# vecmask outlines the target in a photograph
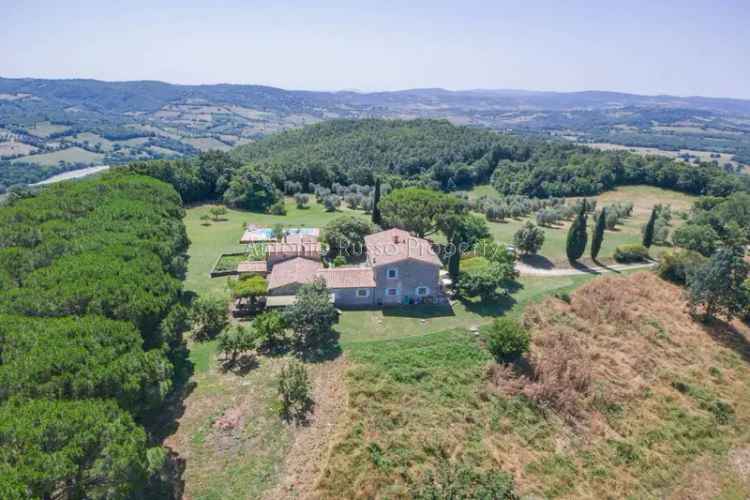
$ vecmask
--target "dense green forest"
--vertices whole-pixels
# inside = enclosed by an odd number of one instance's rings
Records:
[[[50,186],[34,194],[12,198],[0,213],[0,497],[11,499],[34,498],[121,498],[166,493],[161,478],[167,456],[149,427],[164,409],[165,401],[188,373],[182,337],[186,324],[180,278],[184,274],[188,241],[182,221],[183,211],[178,194],[166,184],[147,177],[113,173],[100,178]]]
[[[329,188],[341,185],[372,186],[376,176],[396,187],[417,186],[449,191],[470,189],[473,185],[491,182],[501,194],[549,197],[593,195],[620,185],[646,184],[694,194],[723,196],[750,188],[750,176],[727,171],[714,162],[690,164],[660,156],[645,157],[624,151],[601,151],[563,141],[551,141],[452,125],[448,121],[430,120],[335,120],[276,134],[252,144],[240,147],[230,153],[210,152],[191,160],[134,162],[124,169],[155,177],[173,184],[186,203],[223,198],[228,204],[256,210],[269,208],[278,199],[279,193],[312,192],[321,186]],[[253,197],[269,201],[253,204]]]

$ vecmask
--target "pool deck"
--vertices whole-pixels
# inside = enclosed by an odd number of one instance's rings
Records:
[[[273,229],[269,227],[251,226],[253,225],[247,227],[240,240],[240,244],[247,244],[263,242],[271,242],[276,240],[271,235]],[[301,234],[305,236],[311,236],[319,239],[320,232],[320,228],[309,228],[301,227],[299,228],[285,228],[286,234],[287,235]]]

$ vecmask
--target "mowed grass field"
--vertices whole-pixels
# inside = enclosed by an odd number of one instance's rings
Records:
[[[654,205],[659,203],[671,205],[673,213],[672,231],[681,223],[681,219],[676,216],[676,212],[686,212],[697,198],[686,194],[648,186],[625,186],[588,199],[597,199],[597,208],[613,203],[630,201],[634,203],[633,215],[613,231],[606,231],[603,244],[600,251],[599,260],[605,263],[613,263],[612,256],[616,247],[625,244],[637,244],[642,242],[641,228],[647,221]],[[567,262],[565,247],[569,222],[564,222],[554,227],[545,227],[545,242],[539,254],[556,264],[565,266]],[[489,222],[492,235],[497,241],[508,244],[512,243],[513,235],[528,221],[536,222],[532,216],[527,218],[509,219],[505,222]],[[494,197],[500,196],[489,186],[479,186],[468,194],[476,198],[483,195]],[[666,247],[653,246],[651,252],[653,257],[658,256]],[[594,223],[593,217],[589,217],[589,244]],[[591,263],[588,249],[582,260],[585,263]]]
[[[298,209],[292,198],[286,198],[287,215],[282,216],[263,214],[237,210],[227,209],[228,213],[218,222],[211,221],[207,224],[201,220],[201,216],[210,214],[210,209],[216,206],[207,204],[188,208],[186,216],[184,220],[191,243],[189,254],[190,257],[185,285],[186,290],[192,291],[200,295],[209,294],[228,298],[228,291],[226,278],[209,279],[209,274],[218,257],[223,253],[244,252],[248,246],[238,243],[248,223],[269,227],[279,223],[289,227],[314,227],[323,228],[328,222],[342,215],[352,215],[366,218],[370,216],[361,211],[354,211],[342,206],[335,212],[326,212],[323,207],[312,199],[308,208]]]

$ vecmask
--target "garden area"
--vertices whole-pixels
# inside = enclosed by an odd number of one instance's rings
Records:
[[[613,264],[615,250],[618,246],[640,244],[642,240],[642,227],[647,223],[653,207],[659,204],[670,206],[673,216],[671,220],[670,234],[684,221],[678,214],[687,212],[697,197],[677,192],[649,186],[624,186],[587,199],[596,202],[596,208],[618,204],[632,203],[632,214],[622,219],[614,230],[606,230],[599,256],[599,261],[604,264]],[[489,225],[492,236],[500,243],[512,244],[514,235],[528,222],[533,222],[544,231],[544,242],[538,253],[540,258],[531,260],[541,266],[567,267],[568,263],[566,255],[566,240],[570,224],[570,220],[561,220],[546,226],[539,226],[534,213],[517,217],[508,216],[502,221],[490,221]],[[467,194],[470,200],[479,200],[482,196],[495,199],[500,197],[491,186],[479,186]],[[653,259],[670,247],[656,243],[650,251]],[[580,262],[587,265],[594,264],[586,253]],[[589,216],[589,239],[591,236],[594,217]],[[566,204],[570,205],[579,199],[567,199]]]

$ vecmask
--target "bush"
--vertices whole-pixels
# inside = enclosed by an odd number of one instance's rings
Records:
[[[238,356],[249,351],[255,350],[259,345],[259,340],[260,336],[257,331],[240,325],[235,325],[232,329],[222,332],[217,338],[217,350],[224,355],[225,362],[233,366],[237,361]]]
[[[513,361],[517,359],[527,352],[529,348],[530,338],[529,333],[520,324],[513,320],[508,318],[496,318],[492,325],[488,334],[487,342],[489,350],[498,360],[509,361]]]
[[[447,499],[468,499],[472,498],[500,500],[513,500],[518,498],[514,491],[513,477],[504,472],[496,470],[487,471],[475,468],[465,464],[456,464],[443,460],[434,471],[429,471],[421,484],[413,486],[410,497],[420,500]]]
[[[268,214],[275,215],[287,215],[285,204],[283,200],[280,200],[269,206],[267,210]]]
[[[705,263],[705,259],[700,253],[689,250],[683,250],[679,251],[669,251],[665,252],[661,255],[660,262],[656,270],[659,276],[664,279],[680,284],[686,284],[688,275],[691,270]]]
[[[226,304],[223,300],[211,298],[198,298],[192,306],[190,318],[193,328],[193,337],[198,341],[214,339],[228,324],[228,316]]]
[[[637,244],[633,244],[629,245],[621,245],[617,247],[614,253],[614,259],[619,263],[629,263],[644,262],[649,259],[649,252],[643,245]]]
[[[545,237],[544,231],[532,223],[528,222],[514,234],[513,241],[514,246],[524,254],[535,254],[540,250],[544,243]]]
[[[310,199],[309,195],[301,193],[296,193],[294,196],[295,201],[297,208],[301,209],[306,207],[309,203]]]
[[[342,255],[338,255],[333,259],[332,263],[332,267],[338,267],[343,266],[347,264],[347,258]]]
[[[279,378],[278,389],[279,395],[281,399],[281,414],[285,419],[292,420],[303,421],[312,408],[313,401],[310,395],[311,389],[308,373],[304,365],[297,361],[291,361],[287,366],[282,368]]]

